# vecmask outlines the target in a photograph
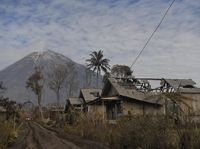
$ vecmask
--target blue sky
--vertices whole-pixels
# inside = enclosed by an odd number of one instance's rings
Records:
[[[116,64],[123,64],[130,65],[159,21],[172,0],[0,0],[0,70],[13,63],[31,52],[50,49],[63,54],[77,62],[84,64],[86,59],[91,51],[96,50],[103,49],[106,57],[111,58],[111,65]],[[134,72],[137,77],[157,77],[180,78],[192,78],[200,84],[200,0],[176,0],[172,8],[156,34],[134,67]]]

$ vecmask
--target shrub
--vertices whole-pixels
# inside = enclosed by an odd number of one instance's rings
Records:
[[[4,122],[6,123],[0,123],[0,135],[1,133],[0,138],[0,148],[2,148],[2,149],[7,147],[8,144],[13,143],[14,139],[18,136],[15,135],[17,135],[16,133],[11,126],[12,125],[8,122]]]
[[[120,127],[120,133],[122,137],[121,137],[120,141],[119,146],[126,148],[137,148],[139,147],[143,149],[147,149],[151,148],[156,149],[165,148],[169,148],[171,149],[176,148],[176,136],[172,130],[173,130],[173,125],[165,119],[161,117],[140,116],[136,116],[129,119],[124,118],[119,121],[118,124]]]
[[[169,119],[165,117],[154,116],[133,116],[123,117],[118,120],[116,124],[110,124],[102,120],[102,116],[97,112],[95,112],[89,115],[86,115],[82,113],[74,113],[71,115],[73,118],[73,123],[65,125],[65,131],[69,133],[75,134],[89,139],[95,140],[109,144],[111,148],[116,149],[135,149],[139,148],[144,149],[200,149],[200,127],[189,122],[182,124],[176,124],[173,119]]]

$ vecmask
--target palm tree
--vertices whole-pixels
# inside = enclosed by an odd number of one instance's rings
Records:
[[[105,58],[104,60],[103,55],[103,51],[101,50],[97,51],[93,51],[90,55],[89,53],[90,56],[90,59],[86,59],[86,62],[88,62],[87,66],[90,70],[91,68],[94,73],[96,70],[97,74],[97,89],[98,87],[98,80],[100,73],[101,75],[101,70],[105,73],[108,71],[106,70],[110,70],[110,65],[108,64],[110,60]]]

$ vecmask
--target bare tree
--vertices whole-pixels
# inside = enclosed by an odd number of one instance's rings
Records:
[[[69,71],[66,82],[66,87],[68,90],[68,96],[73,96],[75,92],[78,88],[78,81],[77,76],[78,78],[77,74],[77,70],[76,72],[75,65],[72,63],[70,63],[68,67]]]
[[[60,93],[61,89],[65,86],[66,78],[67,80],[68,71],[67,66],[61,65],[56,66],[54,67],[52,72],[50,73],[48,73],[48,84],[49,88],[55,92],[57,99],[57,104],[60,105]]]
[[[129,66],[123,65],[114,65],[111,70],[111,74],[118,77],[125,77],[132,76],[133,71],[131,70]]]
[[[4,82],[0,81],[0,90],[3,90],[4,86],[3,88],[3,83]]]
[[[91,85],[92,77],[92,71],[90,69],[86,68],[85,70],[86,78],[85,83],[85,87],[87,87]]]
[[[6,87],[4,86],[2,81],[0,81],[0,95],[2,92],[3,94],[6,89]]]
[[[38,105],[42,120],[43,120],[43,116],[41,104],[42,97],[43,87],[44,81],[40,68],[35,68],[35,72],[29,77],[26,83],[26,88],[30,88],[36,95],[37,97]]]

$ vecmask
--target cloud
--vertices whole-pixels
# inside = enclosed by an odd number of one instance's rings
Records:
[[[161,18],[164,12],[168,7],[171,0],[115,0],[106,0],[102,1],[94,0],[72,0],[74,1],[58,0],[55,1],[51,0],[37,1],[31,0],[3,0],[0,5],[0,47],[1,51],[0,60],[0,70],[31,52],[47,48],[62,53],[76,61],[84,64],[89,53],[93,50],[103,49],[106,56],[111,59],[111,64],[125,64],[130,65]],[[133,68],[136,76],[147,77],[191,78],[200,83],[200,79],[199,75],[200,71],[199,67],[200,61],[199,57],[200,53],[199,49],[200,45],[199,38],[200,40],[200,2],[193,0],[177,0],[170,11],[160,28]]]

